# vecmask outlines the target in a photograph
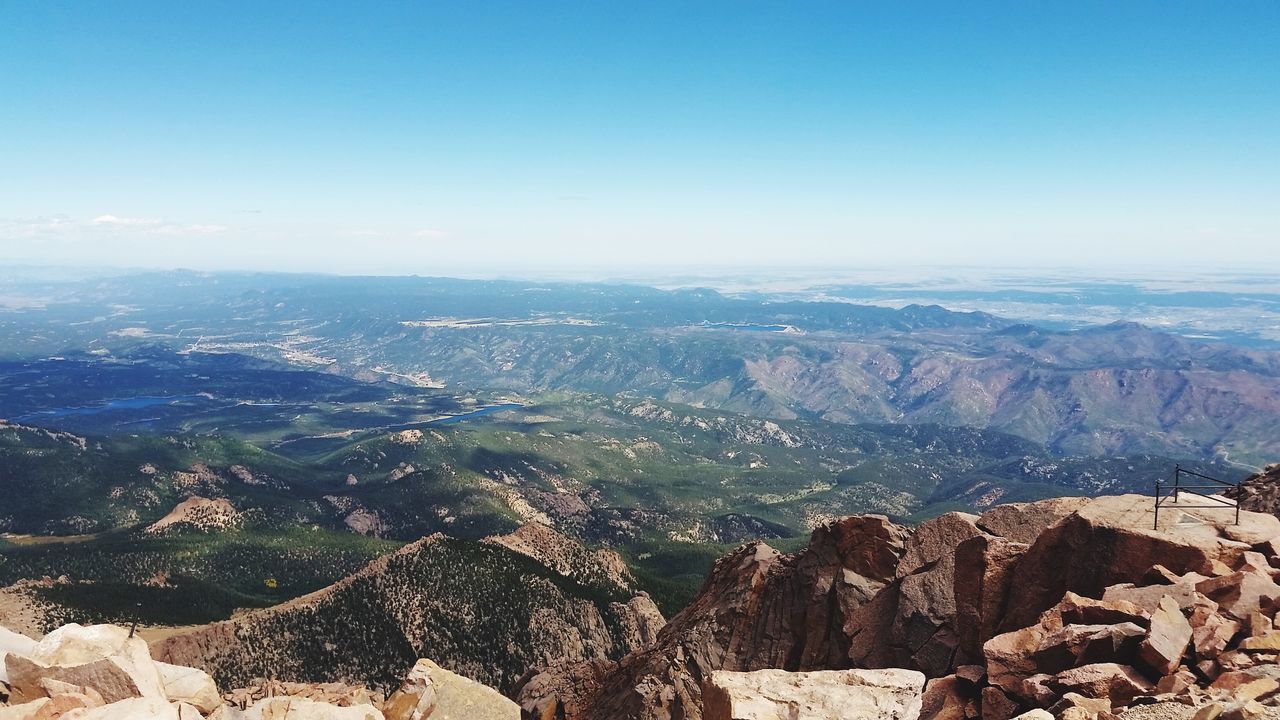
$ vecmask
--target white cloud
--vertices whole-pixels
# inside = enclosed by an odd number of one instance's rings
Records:
[[[109,214],[105,214],[95,218],[90,222],[95,225],[103,225],[127,227],[154,227],[164,225],[161,221],[153,219],[121,217]]]
[[[423,229],[414,233],[413,237],[418,238],[441,239],[447,237],[447,233],[441,230],[435,229]]]

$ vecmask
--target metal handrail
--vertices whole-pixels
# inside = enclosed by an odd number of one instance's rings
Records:
[[[1180,494],[1184,492],[1211,501],[1212,505],[1179,505],[1184,509],[1221,509],[1234,507],[1235,513],[1234,524],[1238,525],[1240,520],[1239,491],[1241,486],[1240,482],[1231,483],[1194,471],[1182,468],[1179,463],[1175,468],[1172,487],[1165,492],[1166,488],[1158,478],[1155,483],[1155,516],[1153,529],[1159,530],[1158,520],[1161,506],[1169,502],[1178,503]],[[1237,499],[1233,502],[1224,498],[1197,492],[1197,490],[1220,490],[1225,488],[1235,488]],[[1183,484],[1181,477],[1185,475],[1210,481],[1214,484],[1204,485]]]

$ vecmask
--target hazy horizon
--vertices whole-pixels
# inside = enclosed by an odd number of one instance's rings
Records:
[[[569,267],[649,268],[654,266],[837,267],[945,265],[1004,267],[1280,271],[1273,247],[1280,236],[1280,49],[1274,41],[1280,10],[1276,3],[908,4],[659,3],[633,7],[503,3],[334,5],[293,12],[240,2],[208,7],[141,2],[128,4],[9,4],[0,9],[0,90],[8,103],[0,118],[0,263],[380,274],[443,274],[490,266],[532,272]]]

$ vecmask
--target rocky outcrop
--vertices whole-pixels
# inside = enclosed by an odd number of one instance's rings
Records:
[[[615,580],[629,581],[616,554],[590,552],[541,525],[492,542],[469,542],[436,535],[411,544],[330,587],[295,600],[161,640],[151,648],[165,662],[202,668],[224,686],[241,686],[261,677],[294,682],[358,682],[389,690],[398,686],[404,671],[420,657],[432,657],[449,670],[506,691],[531,667],[557,659],[568,662],[618,659],[655,639],[664,620],[650,598]]]
[[[1039,709],[1070,720],[1094,720],[1146,697],[1200,706],[1265,677],[1280,680],[1280,630],[1275,629],[1280,593],[1272,566],[1280,567],[1280,519],[1246,511],[1235,526],[1233,512],[1166,505],[1155,528],[1152,499],[1141,495],[1083,499],[1073,498],[997,507],[978,517],[954,512],[923,523],[912,534],[875,517],[850,518],[818,530],[805,551],[786,557],[761,544],[748,544],[719,561],[696,600],[660,633],[657,643],[618,662],[552,664],[528,675],[516,688],[517,701],[535,718],[702,718],[701,692],[716,671],[753,671],[768,668],[789,671],[841,670],[853,667],[916,670],[931,679],[921,700],[924,718],[1003,720]],[[1251,701],[1272,702],[1269,690]]]
[[[149,534],[171,533],[186,530],[209,532],[228,529],[238,526],[242,521],[241,515],[229,501],[223,498],[211,499],[198,496],[190,496],[172,509],[169,513],[146,528],[145,532]]]
[[[1233,488],[1224,492],[1225,496],[1237,501],[1241,508],[1249,511],[1280,516],[1280,463],[1274,463],[1266,466],[1263,470],[1245,479],[1241,484],[1239,491]]]
[[[535,717],[599,718],[700,718],[702,683],[715,670],[746,671],[769,668],[797,671],[846,667],[851,638],[843,631],[848,617],[892,581],[905,548],[909,532],[879,516],[857,516],[816,529],[806,549],[788,557],[761,543],[750,543],[718,561],[694,602],[663,628],[654,644],[615,663],[556,663],[528,675],[516,688],[517,701]]]
[[[899,670],[857,670],[792,673],[779,670],[759,670],[752,672],[715,671],[704,683],[702,717],[706,720],[755,720],[765,718],[804,718],[808,720],[838,720],[848,718],[860,718],[866,720],[916,720],[920,714],[925,677],[919,672]]]
[[[197,669],[152,661],[145,643],[121,627],[68,625],[56,630],[38,642],[0,631],[5,673],[0,679],[0,720],[140,720],[144,718],[176,720],[408,720],[518,720],[520,708],[494,690],[454,674],[425,659],[418,660],[395,693],[388,698],[357,685],[284,683],[270,680],[221,695],[210,676]]]

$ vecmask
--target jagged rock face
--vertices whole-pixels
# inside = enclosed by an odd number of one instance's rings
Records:
[[[774,667],[794,671],[848,666],[849,639],[843,630],[846,619],[892,579],[909,533],[881,516],[856,516],[816,529],[806,550],[784,557],[763,543],[750,543],[718,561],[695,601],[662,629],[655,644],[613,666],[560,663],[525,679],[517,690],[518,703],[537,717],[599,718],[701,718],[701,683],[715,670],[748,671]]]
[[[954,586],[956,546],[968,539],[982,535],[976,524],[977,516],[959,513],[949,513],[922,524],[906,543],[906,551],[895,572],[897,579],[877,595],[872,602],[865,604],[848,617],[843,630],[852,640],[848,658],[854,666],[877,668],[908,667],[921,669],[931,676],[945,675],[953,665],[959,644]]]
[[[1089,597],[1100,597],[1107,586],[1138,581],[1153,567],[1160,564],[1176,574],[1210,570],[1215,561],[1232,565],[1254,544],[1280,535],[1280,520],[1252,513],[1242,517],[1242,526],[1231,525],[1235,514],[1228,511],[1204,511],[1194,514],[1172,507],[1160,511],[1161,530],[1152,530],[1152,498],[1143,496],[1128,495],[1097,498],[1040,534],[1013,569],[1005,612],[1000,625],[1005,631],[1032,625],[1040,614],[1058,602],[1068,590]]]
[[[614,562],[591,568],[592,553],[579,551],[572,578],[500,543],[473,543],[434,535],[382,558],[355,575],[312,595],[159,641],[151,647],[158,660],[204,668],[222,685],[239,687],[260,676],[299,682],[356,681],[393,690],[418,657],[433,657],[452,671],[507,691],[529,667],[560,659],[575,661],[617,659],[655,639],[664,619],[648,597],[611,582],[617,576]]]
[[[1226,491],[1224,495],[1236,500],[1242,509],[1254,512],[1265,513],[1280,516],[1280,463],[1269,464],[1262,472],[1252,475],[1243,481],[1238,492],[1234,489]]]
[[[1122,707],[1140,694],[1190,692],[1208,682],[1257,682],[1268,666],[1280,677],[1280,636],[1271,617],[1280,606],[1280,570],[1280,519],[1248,512],[1233,526],[1234,512],[1165,506],[1156,531],[1150,497],[1122,496],[1087,500],[1071,498],[993,508],[981,517],[956,513],[929,520],[910,535],[877,518],[850,518],[817,531],[808,549],[785,558],[762,544],[749,544],[720,560],[695,602],[662,630],[656,644],[619,662],[557,664],[524,678],[515,697],[534,718],[622,718],[695,720],[702,717],[701,688],[713,671],[848,669],[854,667],[913,669],[935,679],[925,699],[927,718],[1007,718],[1035,707],[1078,720]],[[1257,624],[1257,634],[1240,644],[1239,632]]]

